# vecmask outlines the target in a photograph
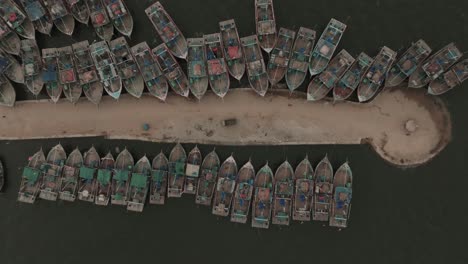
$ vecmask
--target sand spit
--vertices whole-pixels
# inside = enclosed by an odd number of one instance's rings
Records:
[[[200,102],[176,96],[170,96],[165,104],[151,97],[143,96],[140,100],[124,94],[118,101],[106,96],[98,108],[83,97],[75,106],[64,99],[55,104],[45,101],[19,101],[14,108],[0,108],[0,139],[8,140],[92,136],[102,136],[112,139],[131,139],[161,142],[201,143],[227,145],[283,145],[306,144],[356,144],[369,143],[382,158],[395,165],[406,167],[419,165],[431,159],[445,147],[451,138],[451,122],[449,113],[440,99],[409,89],[396,89],[383,91],[374,101],[367,104],[360,104],[348,102],[335,103],[326,101],[312,103],[305,100],[305,94],[297,93],[290,97],[286,90],[276,90],[261,99],[249,89],[234,89],[222,100],[209,92]],[[238,119],[234,126],[224,126],[223,121],[227,119]],[[142,129],[145,123],[149,124],[149,130]]]

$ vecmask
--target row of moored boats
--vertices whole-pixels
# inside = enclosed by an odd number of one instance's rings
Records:
[[[230,216],[230,221],[238,223],[246,223],[251,212],[251,226],[259,228],[268,228],[271,222],[278,225],[289,225],[292,220],[301,221],[329,221],[330,225],[342,228],[347,227],[351,209],[352,187],[352,173],[348,162],[344,163],[335,173],[331,164],[327,157],[323,158],[314,170],[307,157],[297,165],[294,171],[288,160],[281,164],[274,174],[267,162],[257,173],[250,160],[239,169],[237,163],[232,155],[221,163],[215,149],[202,158],[202,154],[196,146],[187,155],[182,145],[178,144],[172,149],[168,159],[162,151],[150,162],[146,155],[135,163],[133,157],[127,149],[120,152],[115,160],[110,152],[101,158],[94,146],[82,155],[78,148],[68,155],[60,144],[50,150],[46,158],[42,149],[29,158],[27,166],[23,169],[22,180],[17,201],[33,204],[37,198],[53,201],[58,199],[68,201],[82,200],[104,206],[110,204],[126,206],[129,211],[142,212],[145,203],[161,205],[165,203],[166,198],[180,197],[184,194],[195,195],[195,203],[204,206],[211,206],[213,215],[225,217]]]

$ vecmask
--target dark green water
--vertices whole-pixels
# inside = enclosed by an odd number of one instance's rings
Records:
[[[173,145],[130,141],[110,141],[97,138],[14,141],[0,141],[0,156],[6,168],[7,178],[6,192],[0,195],[0,263],[7,263],[171,263],[175,262],[212,263],[280,263],[468,263],[468,257],[464,252],[467,244],[468,222],[466,187],[468,183],[467,158],[464,153],[467,146],[466,103],[468,82],[442,97],[452,113],[453,140],[443,152],[427,165],[412,169],[403,170],[390,166],[377,156],[369,146],[311,146],[217,147],[218,153],[223,160],[233,151],[240,166],[251,157],[257,170],[268,160],[275,169],[286,157],[295,167],[307,152],[315,165],[327,152],[335,168],[348,158],[354,173],[354,193],[350,227],[340,232],[317,223],[295,223],[287,228],[272,227],[268,230],[254,230],[248,225],[234,224],[212,215],[210,208],[196,207],[192,196],[168,200],[165,206],[147,206],[143,214],[127,213],[124,208],[113,206],[102,208],[82,202],[69,203],[40,201],[33,206],[16,203],[21,170],[30,155],[41,147],[47,150],[60,141],[69,153],[77,145],[83,151],[94,144],[101,154],[118,147],[128,147],[137,159],[145,153],[152,158],[161,150],[169,152]],[[350,25],[340,44],[354,55],[364,50],[373,56],[383,44],[400,51],[419,38],[424,38],[435,50],[453,40],[465,51],[468,44],[468,1],[396,1],[296,0],[282,1],[276,0],[275,6],[278,25],[295,29],[305,26],[321,31],[332,16]],[[201,32],[210,33],[218,30],[218,21],[235,17],[241,36],[255,33],[253,0],[168,0],[162,2],[186,36],[201,36]],[[127,0],[136,22],[131,44],[146,40],[153,46],[160,42],[157,37],[143,11],[150,1],[138,0]],[[52,38],[38,35],[41,48],[71,44],[73,40],[53,30]],[[79,25],[74,40],[93,39],[92,29]],[[202,145],[202,154],[207,154],[213,147]],[[26,98],[26,93],[18,91],[20,100]],[[188,152],[194,145],[185,145]]]

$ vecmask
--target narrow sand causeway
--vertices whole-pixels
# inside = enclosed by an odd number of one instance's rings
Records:
[[[375,100],[367,104],[360,104],[348,102],[334,104],[326,101],[316,103],[306,102],[304,94],[298,93],[291,97],[286,90],[270,92],[265,98],[261,98],[248,89],[236,89],[229,92],[224,101],[209,92],[199,103],[172,94],[164,104],[149,96],[138,99],[125,95],[118,102],[106,96],[98,108],[83,98],[75,106],[64,100],[56,104],[46,101],[24,101],[17,103],[14,108],[0,108],[0,139],[22,139],[103,136],[113,139],[132,139],[162,142],[201,143],[227,145],[282,145],[305,144],[355,144],[370,143],[381,157],[393,164],[400,166],[415,166],[429,160],[440,152],[449,142],[451,135],[451,126],[450,115],[442,102],[437,98],[425,95],[420,91],[405,89],[398,89],[381,93]],[[237,118],[237,124],[230,126],[223,126],[223,120]],[[142,128],[145,123],[151,126],[147,132]]]

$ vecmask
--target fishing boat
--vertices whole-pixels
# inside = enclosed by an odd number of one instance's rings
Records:
[[[431,82],[431,81],[436,79],[445,72],[460,59],[463,55],[462,53],[454,43],[450,43],[437,52],[431,56],[421,65],[415,70],[409,78],[408,86],[411,88],[421,88],[425,86]]]
[[[147,43],[148,42],[142,42],[130,48],[134,57],[139,69],[141,73],[146,86],[151,94],[162,101],[165,101],[167,96],[168,90],[168,84],[163,74],[163,73],[152,54],[152,52]]]
[[[41,169],[43,173],[43,176],[40,189],[39,198],[46,200],[53,201],[57,200],[61,185],[60,182],[61,182],[62,170],[64,165],[67,158],[66,152],[60,144],[58,144],[50,150],[47,156],[46,161],[43,165]]]
[[[196,196],[195,203],[200,205],[211,206],[212,199],[214,194],[215,188],[217,181],[218,170],[220,166],[220,161],[218,156],[215,150],[213,150],[205,157],[202,163],[200,171],[200,176],[198,182],[197,191]]]
[[[243,48],[243,52],[245,56],[248,77],[251,88],[258,94],[263,97],[266,93],[269,87],[269,82],[264,60],[262,54],[256,35],[241,38],[241,43]]]
[[[221,41],[221,37],[220,33],[213,33],[215,34],[204,35],[205,50],[206,54],[209,79],[211,88],[215,94],[222,98],[226,95],[229,89],[230,84],[230,80],[228,71],[226,63],[224,59],[223,49]]]
[[[70,11],[74,18],[79,22],[83,24],[88,25],[89,19],[89,14],[87,6],[85,0],[65,0],[64,2],[67,4]]]
[[[314,189],[314,172],[311,164],[307,156],[300,163],[296,168],[295,173],[295,190],[292,217],[293,220],[298,221],[311,221],[311,208],[313,199]]]
[[[168,171],[168,186],[167,197],[174,197],[178,198],[182,196],[184,190],[185,174],[185,165],[187,157],[186,153],[182,146],[178,142],[172,150],[169,156]]]
[[[44,81],[47,93],[53,102],[56,103],[60,98],[62,93],[63,87],[62,83],[59,81],[58,62],[58,52],[56,48],[42,49],[43,68],[42,71],[42,80]]]
[[[259,228],[268,229],[270,221],[271,215],[273,192],[274,180],[273,173],[267,162],[267,164],[258,171],[256,175],[254,183],[255,189],[255,193],[252,208],[252,227]]]
[[[168,160],[162,151],[152,160],[152,172],[150,188],[150,198],[149,200],[150,204],[164,205],[165,201],[167,187],[168,169],[169,168],[168,164]]]
[[[0,75],[0,106],[13,107],[16,101],[16,93],[14,88],[10,81],[3,75]]]
[[[385,87],[394,87],[399,85],[413,74],[420,65],[428,58],[432,51],[432,50],[427,44],[424,40],[421,39],[414,43],[410,47],[393,66],[390,70],[386,79]]]
[[[108,14],[113,23],[115,28],[122,34],[128,37],[130,37],[132,33],[134,24],[133,19],[124,1],[122,0],[102,0],[102,1],[106,8]]]
[[[134,160],[132,156],[129,151],[125,148],[117,157],[115,163],[115,167],[111,184],[111,204],[120,205],[127,205],[128,198],[129,184],[129,178],[133,168],[134,164]]]
[[[352,171],[347,161],[336,171],[333,182],[334,193],[331,210],[330,212],[329,225],[333,227],[343,228],[347,228],[350,215],[351,208],[352,192]]]
[[[231,76],[240,81],[243,76],[245,72],[245,63],[239,36],[235,22],[233,19],[228,20],[219,22],[219,25],[222,42],[224,57],[227,63],[229,72]]]
[[[432,95],[440,95],[450,90],[459,85],[463,82],[468,79],[468,59],[465,59],[454,65],[449,71],[448,71],[434,80],[430,82],[428,89],[428,93]]]
[[[355,60],[347,51],[343,49],[332,59],[326,69],[318,75],[312,79],[312,80],[309,84],[307,92],[307,100],[312,101],[317,101],[322,99],[326,97],[333,88],[334,88],[341,78],[354,62]]]
[[[21,50],[20,54],[22,61],[22,67],[24,75],[24,82],[29,90],[32,94],[37,96],[41,91],[43,87],[44,83],[42,76],[42,62],[41,55],[39,49],[35,40],[30,39],[26,39],[21,41]]]
[[[65,46],[67,47],[58,48],[58,64],[59,80],[63,87],[63,91],[66,97],[70,102],[74,104],[78,101],[81,96],[82,92],[82,87],[80,83],[77,78],[75,67],[74,55],[73,50],[71,46]]]
[[[127,205],[127,211],[142,212],[146,201],[146,197],[148,193],[149,185],[149,178],[151,175],[152,169],[151,164],[147,157],[143,156],[134,166],[130,183],[129,195],[129,199]]]
[[[4,75],[9,79],[14,82],[23,84],[24,82],[24,74],[23,69],[20,63],[12,56],[1,50],[0,51],[0,74]]]
[[[291,212],[292,205],[294,196],[294,172],[292,167],[288,161],[286,161],[280,165],[276,171],[275,176],[275,183],[274,198],[273,209],[272,224],[280,225],[284,225],[288,226],[290,224]]]
[[[4,20],[0,20],[0,49],[1,49],[6,52],[13,55],[19,55],[20,49],[20,39],[18,35],[7,26],[3,21]]]
[[[295,32],[291,30],[284,28],[280,28],[277,41],[271,53],[268,65],[268,69],[267,71],[268,77],[273,87],[275,85],[284,78],[288,66],[294,40],[295,36]]]
[[[22,173],[22,177],[17,200],[20,202],[27,203],[31,204],[34,203],[39,193],[41,183],[42,179],[42,166],[46,162],[44,153],[42,148],[31,157],[29,157],[27,166],[25,166]]]
[[[268,53],[270,53],[274,46],[277,39],[276,24],[274,11],[273,4],[273,0],[255,0],[255,8],[256,28],[258,39],[262,48]]]
[[[329,218],[329,213],[331,205],[332,200],[333,184],[333,169],[331,164],[326,155],[319,163],[316,168],[314,174],[315,182],[315,186],[313,202],[312,211],[312,217],[314,221],[327,221]]]
[[[75,26],[75,21],[73,15],[69,11],[69,10],[65,4],[62,0],[42,0],[55,26],[63,33],[70,36],[73,34]]]
[[[102,158],[99,167],[97,175],[97,184],[95,198],[95,205],[107,206],[109,202],[111,194],[111,184],[112,172],[114,169],[115,161],[110,151],[106,156]]]
[[[229,157],[222,163],[218,173],[218,177],[215,194],[213,202],[212,214],[225,217],[229,215],[230,210],[236,185],[238,169],[237,164],[231,153],[231,156]]]
[[[35,32],[33,24],[29,18],[26,15],[17,5],[13,0],[0,0],[0,15],[2,20],[21,37],[29,39],[35,39]]]
[[[184,97],[188,97],[189,91],[189,83],[187,78],[185,74],[178,63],[169,51],[169,50],[165,44],[161,44],[152,50],[153,55],[154,55],[158,64],[160,68],[163,72],[173,91],[179,95]]]
[[[309,66],[309,70],[312,76],[316,75],[320,73],[326,68],[330,61],[338,45],[347,26],[343,23],[335,19],[331,19],[321,36],[316,45],[313,51]]]
[[[97,189],[97,185],[96,181],[97,171],[100,165],[100,157],[95,148],[91,147],[84,155],[84,160],[83,165],[80,169],[79,181],[78,188],[78,199],[84,201],[93,203],[95,199],[96,189]]]
[[[255,170],[250,160],[242,166],[238,173],[235,192],[232,204],[231,215],[231,222],[240,223],[245,224],[250,210],[251,201],[254,187]]]
[[[364,53],[360,53],[357,58],[333,89],[333,97],[335,101],[344,100],[350,97],[353,92],[355,91],[365,74],[368,70],[374,61],[374,59]]]
[[[208,87],[208,80],[206,60],[206,55],[204,45],[204,38],[187,38],[188,47],[187,64],[188,72],[189,86],[190,90],[195,97],[200,100],[206,92]]]
[[[312,50],[314,46],[316,37],[316,31],[303,27],[301,27],[298,32],[292,51],[289,61],[285,79],[289,90],[292,92],[300,86],[304,81],[307,74],[311,56]]]
[[[92,24],[98,37],[106,41],[110,41],[114,33],[114,27],[109,18],[101,1],[102,0],[86,0],[86,3],[91,21]]]
[[[22,6],[30,20],[33,24],[35,29],[39,32],[43,34],[50,35],[53,25],[53,23],[49,14],[43,4],[40,0],[19,0]]]
[[[369,68],[363,78],[360,84],[357,89],[357,91],[359,102],[365,102],[371,100],[378,92],[380,88],[384,83],[386,77],[390,68],[395,60],[396,56],[396,52],[384,46],[376,57],[374,61]]]
[[[0,159],[0,192],[1,192],[4,186],[5,181],[4,170],[3,165]]]
[[[124,86],[128,93],[137,98],[141,98],[144,88],[144,81],[136,62],[130,50],[130,48],[125,38],[124,37],[120,37],[109,42],[109,46],[111,51],[114,55],[116,63],[117,70],[119,75],[122,80]]]
[[[200,172],[200,166],[202,162],[202,155],[200,151],[196,145],[189,153],[187,157],[187,160],[185,174],[184,193],[189,194],[196,194],[199,174]]]
[[[99,75],[100,79],[104,86],[104,88],[109,95],[115,99],[117,99],[120,97],[122,89],[122,82],[120,77],[117,72],[115,63],[115,59],[112,53],[111,53],[107,44],[104,40],[100,42],[97,42],[91,45],[90,49],[93,60]]]
[[[188,48],[186,40],[182,33],[168,13],[166,11],[159,1],[148,7],[145,12],[151,22],[162,40],[167,46],[173,55],[177,57],[182,59],[186,59],[188,50]]]
[[[103,91],[103,83],[99,80],[99,76],[90,51],[89,47],[89,43],[86,39],[86,41],[79,42],[72,45],[72,47],[74,54],[74,59],[79,80],[81,86],[84,93],[89,100],[96,105],[100,103],[102,97]]]
[[[75,150],[71,152],[66,161],[62,171],[62,176],[60,185],[59,198],[61,200],[73,202],[76,198],[77,189],[78,185],[78,180],[80,172],[80,169],[83,164],[83,157],[81,153],[77,147]]]

